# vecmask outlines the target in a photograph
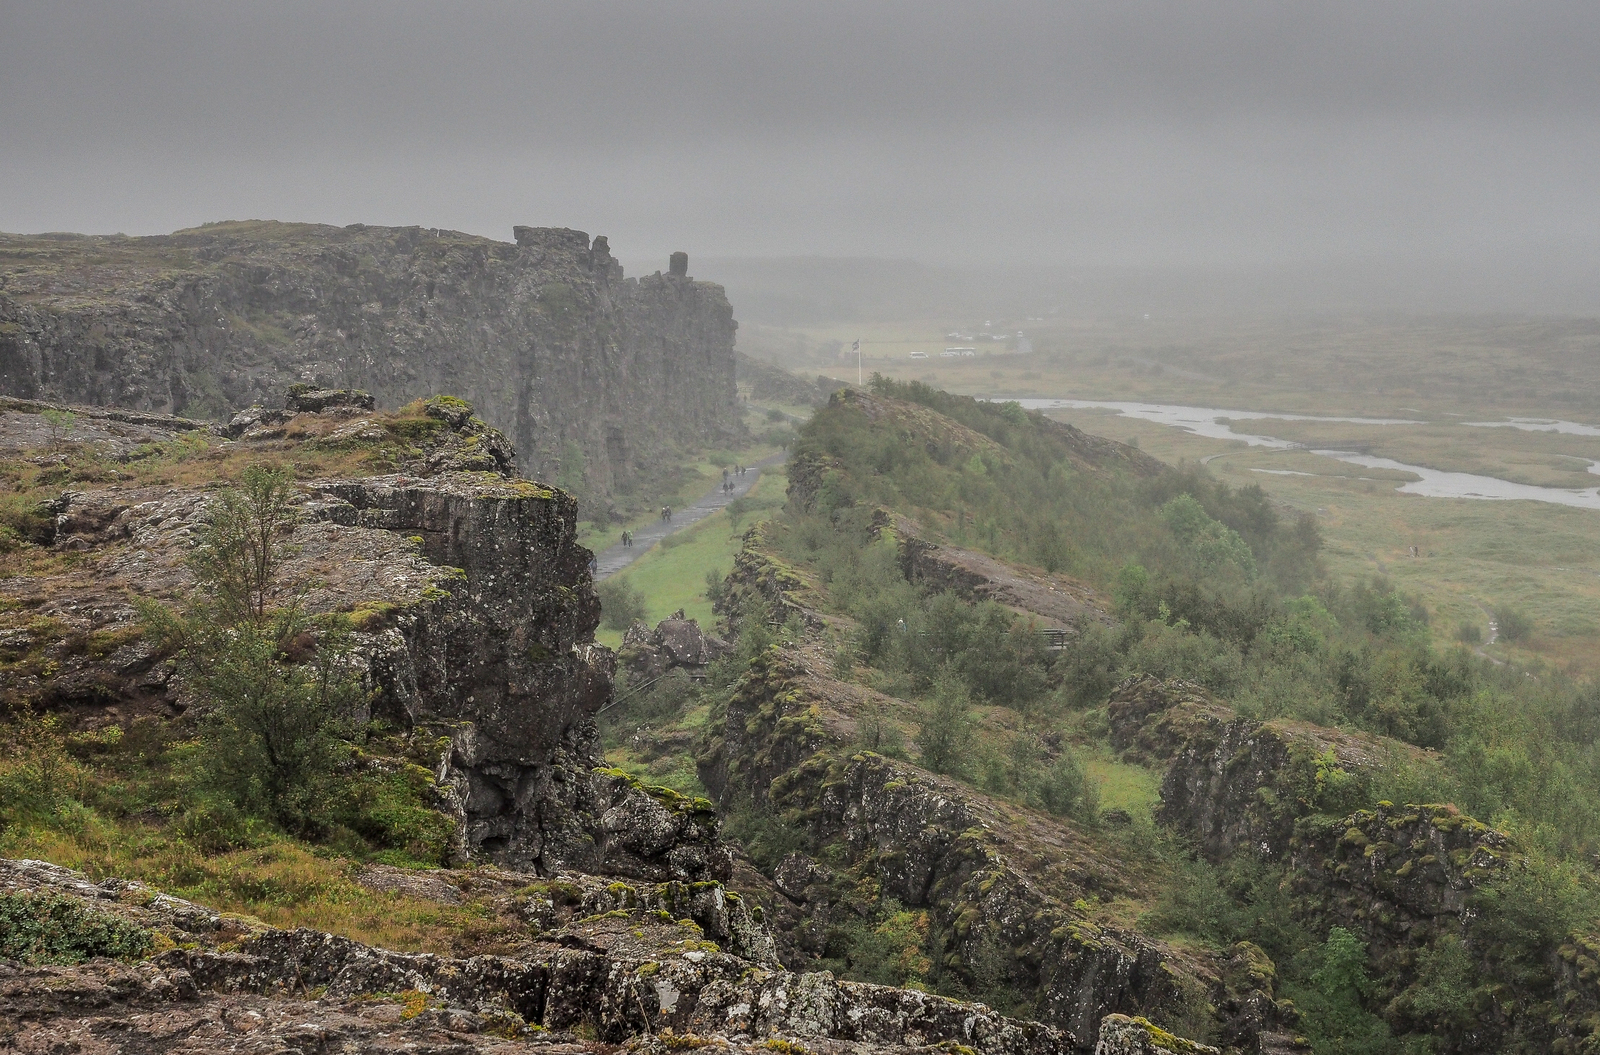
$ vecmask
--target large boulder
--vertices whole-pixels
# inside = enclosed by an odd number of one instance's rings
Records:
[[[652,628],[637,622],[625,632],[620,655],[621,663],[636,683],[660,677],[672,669],[682,669],[692,675],[703,673],[711,663],[732,652],[732,646],[722,639],[701,629],[696,620],[685,617],[681,609]]]

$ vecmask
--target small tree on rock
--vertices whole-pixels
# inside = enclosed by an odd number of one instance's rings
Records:
[[[208,510],[199,545],[188,561],[202,588],[209,592],[226,624],[264,619],[279,570],[290,553],[285,537],[297,520],[292,479],[284,467],[252,466],[245,470],[238,486],[225,489],[214,498]]]
[[[316,619],[303,612],[299,591],[282,581],[283,562],[292,554],[288,536],[296,518],[291,477],[283,467],[253,466],[245,470],[238,485],[223,490],[212,499],[198,544],[189,561],[200,587],[185,609],[177,613],[153,601],[140,602],[141,613],[154,638],[174,651],[201,704],[200,735],[205,748],[200,766],[203,781],[249,815],[268,818],[291,831],[314,830],[333,795],[332,771],[363,695],[359,674],[352,663],[349,643],[337,617]],[[274,600],[285,593],[288,602],[274,607]]]

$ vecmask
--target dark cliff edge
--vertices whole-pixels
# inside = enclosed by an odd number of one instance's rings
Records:
[[[255,403],[277,407],[291,383],[366,389],[388,408],[442,391],[462,396],[512,439],[529,474],[553,476],[580,451],[589,486],[604,493],[622,490],[656,468],[663,450],[732,438],[738,428],[733,344],[736,324],[721,286],[689,278],[686,267],[627,279],[604,239],[568,229],[516,227],[514,243],[425,228],[346,227],[252,221],[214,224],[155,238],[0,235],[0,394],[217,419]]]

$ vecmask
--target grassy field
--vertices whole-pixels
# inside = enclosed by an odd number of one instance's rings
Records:
[[[94,880],[112,876],[142,881],[172,895],[195,900],[224,913],[236,913],[281,928],[310,927],[395,950],[463,955],[508,951],[519,937],[489,906],[479,903],[455,905],[367,889],[353,880],[354,861],[282,836],[265,837],[261,846],[218,853],[205,851],[154,826],[115,825],[91,816],[70,833],[41,829],[13,829],[0,836],[0,850],[6,857],[40,859],[84,871]]]
[[[1451,317],[1426,319],[1211,319],[1207,318],[995,321],[994,331],[1027,332],[1036,355],[1008,355],[1006,343],[946,339],[956,324],[934,320],[824,327],[803,331],[828,346],[862,337],[865,369],[923,379],[952,391],[1031,395],[1072,395],[1316,413],[1440,417],[1479,413],[1600,420],[1600,321],[1588,319],[1490,318]],[[976,358],[941,360],[936,352],[955,344],[978,348]],[[833,360],[829,373],[853,380],[854,358]],[[908,360],[911,350],[931,352],[929,361]]]
[[[1085,770],[1098,787],[1101,808],[1106,810],[1121,809],[1136,818],[1153,819],[1154,810],[1159,801],[1160,774],[1154,770],[1120,761],[1107,744],[1099,743],[1083,750],[1083,762]]]
[[[649,621],[654,624],[680,608],[707,628],[715,622],[706,593],[706,575],[712,568],[724,576],[730,570],[742,534],[757,518],[766,516],[783,501],[787,480],[782,466],[767,467],[747,497],[749,504],[759,508],[734,525],[725,509],[689,528],[669,536],[616,576],[638,589],[645,599]],[[600,642],[614,648],[620,645],[622,633],[602,628],[596,635]]]

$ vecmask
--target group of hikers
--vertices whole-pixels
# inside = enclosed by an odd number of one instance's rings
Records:
[[[735,489],[735,484],[732,478],[736,476],[743,476],[747,470],[748,466],[736,465],[731,469],[725,467],[722,471],[723,478],[722,485],[723,492],[730,493]]]
[[[624,529],[621,534],[621,543],[624,548],[631,548],[633,541],[633,536],[631,531]]]

